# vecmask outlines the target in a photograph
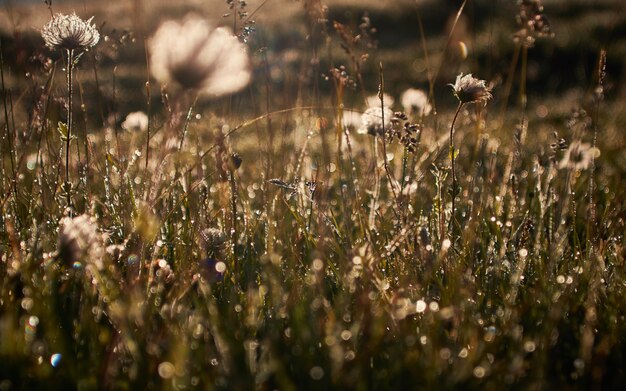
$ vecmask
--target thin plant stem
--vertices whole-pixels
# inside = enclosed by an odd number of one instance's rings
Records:
[[[183,146],[185,137],[187,132],[190,121],[193,114],[193,110],[196,104],[198,97],[198,95],[196,94],[188,110],[183,130],[179,144],[178,149],[179,153],[181,151]]]
[[[594,203],[593,193],[595,189],[594,177],[596,169],[595,158],[593,152],[591,156],[588,192],[589,205],[588,206],[588,214],[586,232],[586,239],[588,246],[587,256],[590,258],[594,251],[594,244],[593,240],[596,216],[596,206]],[[606,49],[601,49],[598,64],[597,84],[595,91],[595,97],[593,115],[593,130],[592,147],[595,151],[597,143],[598,124],[599,118],[600,104],[603,98],[604,90],[604,82],[606,69]]]
[[[68,110],[66,142],[65,171],[65,179],[67,207],[71,209],[71,184],[69,170],[70,148],[72,133],[72,123],[73,125],[72,116],[73,94],[73,88],[72,84],[74,61],[74,50],[70,48],[67,52],[68,59],[67,68],[67,77],[68,99]]]
[[[144,52],[145,56],[146,66],[147,79],[145,84],[146,90],[147,118],[148,116],[147,132],[146,147],[145,168],[148,168],[149,157],[149,153],[151,121],[151,101],[150,74],[150,66],[149,55],[147,47],[147,42],[144,36]]]
[[[235,171],[236,170],[232,169],[229,176],[231,189],[231,217],[232,221],[231,228],[232,252],[233,260],[233,267],[234,275],[236,279],[239,277],[239,263],[237,257],[237,236],[238,238],[237,229],[237,187],[235,177]]]
[[[395,190],[393,178],[389,169],[389,165],[387,157],[386,139],[385,118],[384,113],[385,109],[384,102],[384,78],[382,62],[379,62],[379,74],[380,78],[379,91],[379,95],[381,106],[382,138],[383,154],[383,158],[384,166],[387,178],[389,182],[394,200],[395,203],[398,204],[398,197]],[[393,207],[391,207],[396,217],[399,221],[398,211]]]
[[[499,121],[500,125],[504,122],[504,118],[508,104],[509,97],[512,89],[513,80],[519,57],[521,50],[521,44],[516,46],[514,52],[512,60],[510,65],[509,72],[506,83],[505,82],[505,87]]]
[[[464,103],[460,102],[455,113],[450,129],[449,144],[449,151],[451,162],[452,189],[452,203],[450,221],[451,229],[453,230],[454,219],[455,213],[455,201],[457,188],[455,168],[455,152],[453,136],[454,136],[454,126],[461,109]]]

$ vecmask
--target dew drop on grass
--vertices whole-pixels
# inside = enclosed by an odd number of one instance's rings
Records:
[[[481,366],[476,366],[473,371],[473,375],[477,378],[482,378],[484,377],[486,373],[485,369]]]
[[[311,378],[314,380],[320,380],[322,379],[324,375],[324,369],[318,366],[315,366],[311,368],[310,373],[309,373]]]
[[[169,379],[173,377],[175,373],[175,368],[173,364],[167,361],[166,361],[159,363],[158,370],[159,376],[164,379]]]
[[[63,356],[59,353],[54,353],[56,354],[52,354],[50,358],[50,362],[52,366],[52,367],[56,368],[60,364],[62,357]]]

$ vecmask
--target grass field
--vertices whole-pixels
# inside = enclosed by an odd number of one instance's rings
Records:
[[[586,1],[547,0],[387,1],[310,0],[190,1],[47,1],[26,4],[5,1],[0,12],[1,75],[0,240],[0,390],[45,389],[365,390],[432,389],[528,390],[621,389],[626,385],[626,185],[626,17],[620,0]],[[53,14],[75,12],[78,34],[48,24]],[[402,95],[407,88],[420,89],[410,105]],[[477,80],[461,79],[470,72]]]

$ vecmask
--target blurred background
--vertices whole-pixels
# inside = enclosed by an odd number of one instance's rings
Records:
[[[369,22],[371,44],[359,53],[369,56],[363,67],[363,87],[367,93],[375,94],[378,83],[378,65],[381,60],[385,67],[386,91],[395,96],[408,87],[428,88],[429,74],[437,73],[435,98],[444,108],[455,104],[445,86],[460,72],[472,72],[492,83],[496,103],[502,95],[501,90],[511,70],[516,48],[513,36],[520,27],[516,20],[518,2],[507,0],[482,0],[468,1],[453,34],[449,35],[451,25],[462,1],[458,0],[330,0],[321,2],[310,0],[248,0],[244,18],[236,18],[226,0],[191,0],[181,1],[149,0],[92,1],[86,0],[0,0],[0,31],[8,85],[16,88],[29,84],[24,76],[37,67],[37,56],[42,54],[57,59],[60,55],[44,49],[39,30],[50,18],[50,12],[76,12],[83,18],[93,17],[104,38],[93,55],[99,74],[100,90],[98,94],[105,111],[112,112],[114,104],[130,111],[141,109],[145,105],[146,57],[144,42],[164,19],[181,17],[190,12],[201,14],[217,25],[225,25],[245,33],[255,64],[255,82],[250,89],[262,93],[268,80],[272,86],[271,103],[277,109],[293,105],[297,93],[307,88],[317,91],[331,90],[323,77],[333,66],[350,65],[350,58],[342,48],[332,23],[337,21],[358,33],[365,16]],[[607,50],[607,75],[605,95],[609,101],[624,100],[626,61],[626,17],[622,0],[545,0],[543,4],[554,36],[537,40],[528,52],[527,83],[529,108],[538,102],[545,108],[562,101],[564,97],[582,100],[594,84],[594,74],[600,50]],[[316,6],[320,8],[328,21],[325,32],[315,32],[310,23]],[[86,62],[81,64],[85,94],[95,96],[93,81],[89,79],[90,65]],[[518,83],[513,83],[510,102],[515,103]],[[361,95],[356,93],[346,99],[360,105]],[[250,106],[242,103],[239,107],[244,111]]]

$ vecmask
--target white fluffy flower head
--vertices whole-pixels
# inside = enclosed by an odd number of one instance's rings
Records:
[[[174,21],[166,21],[158,29],[149,42],[151,72],[156,79],[162,83],[174,83],[185,90],[193,90],[198,93],[216,97],[234,93],[244,88],[249,82],[251,77],[250,62],[246,48],[228,28],[214,28],[202,18],[194,15],[188,15],[182,22]]]
[[[587,143],[583,143],[576,139],[568,148],[559,164],[559,169],[568,168],[574,170],[585,170],[590,166],[592,159],[597,158],[600,154],[599,149],[593,147]]]
[[[145,131],[148,129],[149,119],[145,113],[141,111],[132,112],[127,115],[125,119],[121,125],[122,128],[126,130],[132,130]]]
[[[463,76],[463,73],[458,75],[454,84],[449,84],[452,86],[454,94],[459,100],[462,103],[481,102],[485,103],[492,98],[490,88],[486,86],[485,80],[481,80],[474,77],[470,74]]]
[[[379,107],[374,107],[366,110],[361,117],[361,127],[357,129],[357,133],[362,134],[368,134],[373,136],[378,135],[383,135],[391,126],[391,120],[393,116],[393,111],[389,108],[385,106],[384,110]],[[384,120],[384,126],[382,125]]]
[[[426,93],[421,90],[413,88],[409,88],[402,94],[401,99],[401,103],[404,109],[407,114],[412,114],[420,116],[427,116],[431,112],[432,108],[428,101],[428,97]]]
[[[50,49],[77,50],[84,50],[96,45],[100,39],[100,35],[95,25],[91,24],[93,17],[85,21],[74,13],[66,15],[57,12],[47,24],[42,27],[41,34],[46,44]]]
[[[377,107],[380,108],[381,106],[381,102],[380,98],[378,94],[374,95],[373,95],[366,98],[366,104],[368,108],[373,108]],[[395,101],[393,97],[386,93],[384,93],[383,96],[383,103],[385,107],[389,107],[393,106],[394,102]]]

